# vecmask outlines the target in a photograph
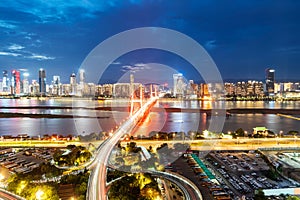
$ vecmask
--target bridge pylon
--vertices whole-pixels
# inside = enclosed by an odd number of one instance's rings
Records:
[[[150,87],[150,98],[155,97],[157,97],[157,85],[155,85],[151,84]],[[154,92],[153,90],[154,88]]]
[[[134,105],[136,105],[136,103],[139,104],[139,108],[141,108],[143,105],[143,87],[140,83],[139,90],[139,99],[136,95],[135,91],[132,92],[130,100],[130,116],[132,116],[134,112]]]

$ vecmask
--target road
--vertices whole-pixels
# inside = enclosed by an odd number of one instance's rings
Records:
[[[132,141],[136,142],[138,146],[144,146],[146,147],[151,146],[153,147],[161,145],[163,143],[167,143],[171,145],[178,143],[186,143],[191,144],[191,147],[195,150],[237,150],[241,149],[248,150],[252,150],[263,147],[300,147],[300,138],[262,138],[258,139],[254,138],[225,139],[217,139],[195,140],[133,140]],[[21,148],[28,147],[43,147],[41,148],[48,147],[65,147],[69,145],[84,146],[88,146],[91,142],[81,142],[73,141],[69,142],[65,141],[58,142],[42,141],[0,141],[0,147],[17,147]],[[96,141],[92,143],[97,147],[101,145],[104,141]],[[127,141],[120,143],[124,145],[129,141]]]
[[[192,150],[201,150],[205,151],[212,150],[255,150],[259,148],[274,147],[284,148],[287,147],[300,147],[300,138],[262,138],[258,139],[254,138],[241,138],[237,139],[217,139],[195,140],[139,140],[134,140],[137,144],[137,146],[143,146],[147,147],[151,146],[154,148],[159,146],[163,143],[166,143],[171,146],[177,143],[181,143],[190,144]],[[120,143],[123,145],[128,141]]]
[[[107,200],[107,184],[106,180],[107,172],[107,166],[110,155],[111,152],[122,136],[127,133],[130,133],[133,128],[135,127],[139,120],[143,117],[145,112],[152,107],[157,100],[157,98],[151,99],[145,104],[116,130],[113,135],[109,138],[98,148],[93,164],[91,165],[93,168],[89,181],[87,195],[87,199],[98,200]]]
[[[0,200],[26,200],[23,198],[18,196],[8,192],[9,191],[6,191],[2,189],[0,189]]]
[[[198,199],[196,200],[201,200],[203,199],[201,193],[196,185],[195,185],[188,179],[184,177],[174,173],[169,173],[157,171],[146,171],[149,173],[153,175],[153,176],[157,176],[168,180],[176,184],[183,192],[186,200],[193,200]]]

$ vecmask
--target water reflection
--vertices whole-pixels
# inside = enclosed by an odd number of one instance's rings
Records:
[[[30,99],[4,99],[0,101],[0,112],[42,113],[45,114],[62,114],[73,115],[74,110],[76,115],[85,116],[94,116],[99,117],[94,119],[83,118],[69,119],[47,119],[19,118],[0,118],[0,135],[14,135],[26,133],[30,135],[59,134],[65,135],[72,134],[78,134],[105,131],[109,131],[113,128],[118,125],[128,116],[128,112],[120,112],[113,109],[115,108],[128,106],[128,100],[93,101],[89,100],[78,100],[72,103],[72,99],[63,100],[59,99],[42,101]],[[187,132],[191,130],[202,131],[209,128],[212,119],[204,113],[178,113],[156,112],[150,114],[143,124],[137,128],[136,135],[147,135],[152,131],[177,132],[182,131]],[[282,130],[286,132],[290,130],[299,130],[300,126],[300,121],[282,117],[276,115],[250,114],[234,114],[225,121],[223,132],[232,131],[242,128],[250,133],[255,126],[265,126],[276,133]],[[225,106],[228,108],[284,108],[291,109],[300,107],[300,102],[258,102],[242,101],[238,102],[204,101],[177,101],[171,102],[162,100],[155,105],[162,108],[174,107],[189,108],[221,108]],[[72,105],[76,107],[92,108],[95,107],[111,107],[113,111],[107,111],[83,109],[40,109],[35,108],[29,109],[7,109],[2,107],[40,106],[50,106],[71,107]]]

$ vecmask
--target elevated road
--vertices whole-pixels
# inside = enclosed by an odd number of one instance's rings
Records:
[[[0,189],[0,200],[25,200],[25,199],[21,197],[11,193],[3,189]]]
[[[107,175],[107,167],[110,154],[113,149],[123,135],[132,131],[138,123],[144,116],[146,112],[148,112],[157,100],[157,98],[152,98],[146,103],[126,121],[115,131],[113,135],[109,138],[101,145],[99,147],[95,156],[94,162],[91,164],[91,168],[93,168],[89,181],[87,195],[87,199],[94,200],[107,200],[107,183],[106,179]]]
[[[157,171],[153,171],[149,170],[151,171],[146,171],[154,176],[161,177],[170,181],[176,184],[183,192],[186,200],[193,200],[198,199],[196,200],[201,200],[203,199],[200,191],[197,186],[188,179],[184,177],[174,173],[169,173]]]

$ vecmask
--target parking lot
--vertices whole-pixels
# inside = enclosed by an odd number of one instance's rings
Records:
[[[223,188],[228,189],[231,196],[237,199],[243,196],[247,199],[253,199],[254,194],[255,190],[262,189],[272,189],[279,188],[280,182],[285,180],[278,178],[272,180],[270,169],[268,165],[264,160],[260,154],[253,151],[230,151],[232,152],[224,151],[220,151],[218,152],[210,152],[206,158],[207,163],[211,166]]]
[[[225,199],[230,199],[229,194],[216,184],[217,183],[212,182],[208,176],[207,171],[202,168],[192,156],[192,154],[187,154],[186,157],[183,156],[179,158],[174,162],[170,165],[166,167],[168,171],[174,172],[182,175],[186,177],[192,181],[200,190],[203,197],[203,199],[207,200],[220,199],[227,200]]]
[[[15,149],[10,148],[5,150],[1,151],[0,158],[0,166],[7,169],[11,172],[22,173],[27,173],[38,167],[41,163],[45,162],[49,162],[52,158],[52,153],[53,155],[54,150],[50,149]]]

